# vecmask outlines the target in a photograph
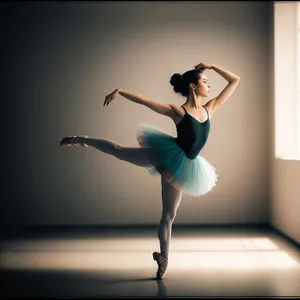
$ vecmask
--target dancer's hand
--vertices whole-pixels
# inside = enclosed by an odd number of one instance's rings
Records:
[[[107,105],[112,101],[115,99],[119,92],[119,89],[116,89],[115,91],[105,97],[105,100],[103,106]]]
[[[213,65],[205,64],[201,62],[202,63],[197,64],[194,68],[197,70],[203,71],[205,69],[212,69]]]

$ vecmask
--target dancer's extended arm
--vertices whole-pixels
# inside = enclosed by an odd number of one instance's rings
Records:
[[[129,92],[122,89],[118,89],[118,93],[131,101],[136,103],[141,104],[151,109],[157,113],[167,116],[172,118],[175,112],[174,111],[172,107],[172,104],[166,104],[154,101],[147,97],[142,95],[137,95]]]

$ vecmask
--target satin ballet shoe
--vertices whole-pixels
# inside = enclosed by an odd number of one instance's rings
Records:
[[[167,259],[159,253],[157,252],[153,252],[152,257],[153,255],[153,260],[155,260],[157,262],[158,266],[158,271],[157,269],[156,275],[157,279],[163,279],[166,274],[168,262],[168,259]]]
[[[80,143],[78,142],[79,138],[83,137],[84,138],[89,138],[88,136],[84,135],[80,135],[78,136],[70,136],[62,138],[60,142],[60,146],[65,146],[72,147],[77,146],[88,147],[88,145],[84,143]]]

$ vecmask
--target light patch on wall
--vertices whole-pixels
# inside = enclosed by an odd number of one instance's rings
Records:
[[[300,32],[299,27],[299,3],[295,2],[286,2],[280,1],[274,3],[274,77],[275,115],[275,157],[287,160],[299,160],[300,156],[300,96],[299,90],[300,68],[299,66],[300,62],[299,36]]]

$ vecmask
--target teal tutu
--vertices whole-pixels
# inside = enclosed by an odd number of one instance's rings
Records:
[[[218,176],[217,176],[215,167],[213,166],[199,154],[195,159],[189,159],[185,154],[181,147],[176,142],[176,138],[169,135],[163,132],[159,129],[151,124],[139,123],[136,138],[141,148],[149,148],[153,151],[149,151],[148,158],[153,167],[146,167],[147,171],[152,175],[161,175],[171,184],[176,187],[181,187],[184,193],[194,196],[198,196],[203,195],[211,191],[216,184]]]

